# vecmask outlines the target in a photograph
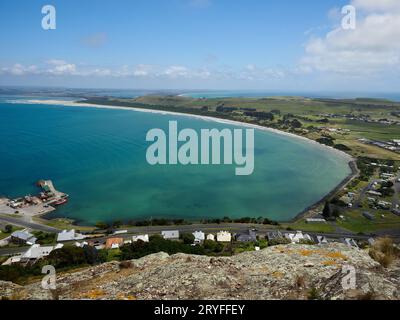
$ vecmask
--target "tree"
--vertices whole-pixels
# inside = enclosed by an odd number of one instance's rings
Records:
[[[301,128],[302,126],[302,124],[299,120],[295,119],[291,122],[291,127],[294,128]]]
[[[193,244],[195,239],[194,235],[190,233],[184,233],[182,234],[181,235],[181,239],[182,239],[184,244]]]
[[[12,225],[6,225],[4,229],[5,233],[11,233],[13,228]]]
[[[323,217],[327,219],[330,219],[332,215],[331,207],[329,202],[326,202],[322,213]]]
[[[109,225],[107,223],[103,222],[99,221],[101,222],[98,222],[94,225],[99,229],[108,229],[109,227]]]

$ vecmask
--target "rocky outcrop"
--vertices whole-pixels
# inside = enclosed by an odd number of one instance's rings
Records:
[[[339,244],[331,244],[326,246],[290,245],[270,247],[261,251],[243,253],[233,257],[211,257],[180,254],[170,256],[164,253],[158,253],[140,259],[122,263],[112,262],[70,273],[57,275],[57,291],[43,290],[38,282],[22,287],[9,283],[0,283],[0,295],[10,298],[29,299],[248,299],[252,300],[265,299],[400,299],[400,268],[396,263],[391,269],[385,269],[369,257],[368,252],[352,248]],[[355,287],[351,288],[351,282],[343,271],[355,269]],[[348,285],[343,288],[343,282]]]

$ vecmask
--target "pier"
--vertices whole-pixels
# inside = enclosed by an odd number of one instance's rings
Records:
[[[69,195],[65,193],[58,191],[51,180],[40,180],[36,185],[41,188],[42,192],[38,195],[34,196],[28,195],[19,198],[13,199],[4,198],[0,199],[0,214],[13,215],[14,217],[27,218],[30,220],[32,217],[47,214],[53,211],[55,211],[57,206],[64,204],[68,201]]]

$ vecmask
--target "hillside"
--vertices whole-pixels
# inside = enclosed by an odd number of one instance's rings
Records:
[[[43,290],[38,282],[25,286],[20,286],[7,282],[0,282],[0,295],[9,299],[165,299],[247,299],[255,300],[262,299],[400,299],[400,267],[398,261],[389,269],[385,269],[369,257],[367,251],[349,248],[341,244],[331,244],[323,247],[304,245],[290,245],[270,247],[261,251],[243,253],[233,257],[218,258],[180,254],[169,256],[164,253],[154,254],[141,259],[121,263],[113,262],[68,273],[58,275],[57,280],[58,289],[53,293]],[[356,289],[344,291],[341,284],[343,278],[342,265],[353,265],[356,270]]]

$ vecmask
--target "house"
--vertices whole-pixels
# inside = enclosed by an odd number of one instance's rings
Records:
[[[367,212],[363,212],[362,214],[364,218],[365,218],[371,221],[375,220],[375,218],[371,213]]]
[[[400,216],[400,210],[398,209],[394,209],[393,208],[392,213],[398,216]]]
[[[44,257],[48,256],[53,250],[60,249],[63,247],[63,244],[58,244],[55,246],[40,246],[40,244],[36,244],[31,246],[26,252],[21,255],[21,262],[24,262],[35,261]]]
[[[285,234],[285,237],[289,240],[294,244],[299,243],[302,241],[313,241],[310,235],[306,234],[303,234],[302,231],[297,231],[297,233],[296,234],[292,233]]]
[[[371,190],[367,192],[369,194],[373,196],[382,196],[382,193],[375,191]]]
[[[75,246],[81,248],[83,248],[88,245],[88,242],[75,242]]]
[[[328,243],[328,241],[326,237],[324,236],[318,235],[316,236],[316,240],[315,242],[319,245],[329,244]]]
[[[35,244],[35,243],[37,239],[30,233],[26,231],[16,231],[11,234],[11,241],[14,243],[23,245],[26,244],[31,245]]]
[[[220,242],[231,242],[232,238],[231,233],[230,233],[227,231],[221,231],[217,233],[217,241]]]
[[[117,249],[124,244],[124,239],[122,238],[110,238],[106,240],[105,248],[108,249]]]
[[[127,234],[128,232],[128,230],[117,230],[113,232],[113,235]]]
[[[2,264],[4,266],[9,266],[15,264],[17,264],[21,262],[21,255],[17,255],[19,256],[13,256],[11,257]]]
[[[255,231],[253,230],[248,230],[248,232],[239,234],[236,235],[236,241],[241,242],[256,242],[257,240],[257,236]]]
[[[173,230],[175,231],[162,231],[161,234],[164,239],[169,240],[175,240],[179,239],[179,231],[177,230]]]
[[[320,218],[308,218],[307,220],[306,218],[306,223],[327,223],[326,219]]]
[[[357,248],[359,248],[357,243],[354,239],[350,238],[346,238],[342,240],[343,243],[347,245],[347,246],[351,248],[351,247],[359,249]]]
[[[207,236],[207,240],[211,241],[215,241],[215,236],[212,234],[208,234]]]
[[[140,241],[145,242],[149,242],[149,235],[147,234],[143,235],[132,236],[132,241],[135,242]]]
[[[277,240],[275,239],[280,239],[284,238],[283,234],[279,231],[271,231],[266,234],[266,238],[268,241]]]
[[[195,243],[199,243],[204,242],[205,238],[205,233],[201,231],[196,231],[192,233],[194,234],[193,235],[195,239],[194,241]]]
[[[64,230],[57,235],[57,242],[73,241],[85,239],[85,236],[81,234],[77,233],[76,233],[74,229],[70,230]]]

